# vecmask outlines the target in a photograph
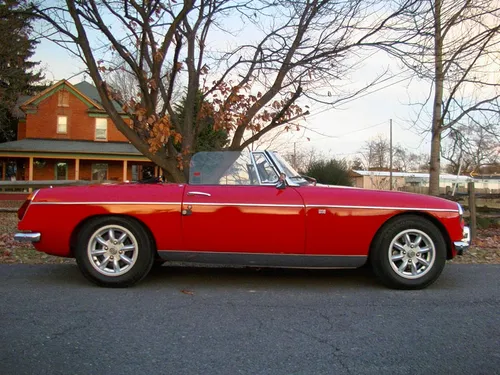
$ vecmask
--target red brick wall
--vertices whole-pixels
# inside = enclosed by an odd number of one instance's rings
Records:
[[[18,125],[18,129],[17,140],[20,140],[26,138],[26,120],[22,119],[23,120],[19,120]]]
[[[75,159],[49,159],[35,158],[33,165],[33,180],[55,180],[56,176],[55,172],[56,164],[60,162],[66,162],[68,165],[68,171],[67,176],[68,180],[75,180]],[[92,176],[91,172],[93,163],[108,164],[108,180],[123,182],[123,161],[89,160],[80,160],[79,171],[79,179],[90,181]],[[18,161],[18,172],[16,178],[19,180],[28,179],[29,171],[29,163],[28,158],[23,158]],[[153,166],[152,162],[141,162],[129,161],[127,165],[127,180],[132,181],[132,166],[137,165],[143,168],[147,166]],[[139,173],[139,179],[144,177]]]
[[[80,180],[91,180],[92,174],[91,172],[92,168],[92,164],[98,163],[101,164],[108,164],[108,180],[118,181],[122,181],[123,173],[123,161],[110,161],[88,160],[80,160]],[[128,179],[131,175],[130,161],[128,167]]]
[[[68,165],[68,180],[75,180],[75,161],[68,159],[35,159],[34,161],[42,161],[46,163],[42,168],[37,166],[35,162],[34,163],[33,180],[56,180],[55,171],[55,167],[57,163],[62,162],[66,162]]]
[[[36,113],[27,113],[26,122],[25,138],[32,138],[59,139],[86,140],[95,141],[95,118],[89,116],[87,112],[88,108],[79,98],[70,93],[69,98],[69,107],[58,107],[58,91],[40,102]],[[128,140],[117,130],[112,121],[108,118],[108,141],[127,142]],[[67,134],[57,134],[57,116],[67,116]],[[23,130],[21,124],[19,124],[19,130]]]

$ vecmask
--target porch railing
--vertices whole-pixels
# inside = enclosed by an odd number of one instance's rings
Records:
[[[14,193],[27,192],[31,189],[46,187],[69,186],[87,185],[94,184],[110,182],[112,181],[101,181],[103,182],[80,180],[50,180],[30,181],[20,180],[18,181],[0,181],[0,193]]]

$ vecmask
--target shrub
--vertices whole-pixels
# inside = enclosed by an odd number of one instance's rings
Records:
[[[349,168],[345,160],[329,159],[331,160],[319,160],[311,163],[306,171],[306,175],[315,178],[318,183],[335,185],[352,186],[353,182],[349,174]]]

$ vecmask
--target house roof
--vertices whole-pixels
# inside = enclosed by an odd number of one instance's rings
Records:
[[[83,81],[73,86],[76,88],[83,94],[97,102],[100,102],[100,97],[97,88],[89,83],[85,81]]]
[[[95,154],[110,155],[108,154],[123,155],[128,155],[143,156],[132,144],[123,142],[102,142],[86,141],[64,140],[32,139],[25,139],[10,142],[0,143],[0,152],[28,152],[51,153],[60,153]]]
[[[81,93],[90,98],[96,102],[100,104],[102,104],[100,96],[96,87],[86,81],[83,81],[79,83],[74,85],[74,87],[80,91]],[[119,103],[113,100],[113,104],[115,108],[118,112],[123,112],[123,111]]]
[[[30,97],[24,97],[22,102],[20,104],[20,108],[24,110],[33,106],[37,106],[39,102],[52,95],[61,89],[65,86],[84,102],[88,107],[98,111],[104,111],[97,88],[88,82],[84,81],[74,85],[65,80],[61,80],[34,96]],[[113,105],[118,112],[123,112],[119,102],[113,101]]]
[[[94,107],[102,110],[101,104],[97,102],[83,93],[70,83],[65,80],[60,80],[55,84],[42,91],[36,95],[30,98],[20,105],[22,109],[31,106],[37,106],[39,102],[40,102],[49,96],[63,88],[64,85],[71,91],[78,96],[80,96],[80,99],[85,102],[90,107]]]
[[[19,97],[13,109],[13,115],[18,119],[22,119],[26,117],[26,114],[21,110],[20,106],[25,102],[31,98],[31,96],[23,95]]]

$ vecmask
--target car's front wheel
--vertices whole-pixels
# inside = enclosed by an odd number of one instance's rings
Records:
[[[147,233],[143,227],[133,219],[122,217],[99,217],[88,222],[79,233],[75,256],[78,265],[83,275],[93,282],[101,286],[116,287],[127,287],[133,285],[147,275],[151,268],[154,260],[154,251]]]
[[[375,240],[371,250],[370,258],[373,269],[375,273],[383,283],[390,287],[400,289],[422,289],[433,283],[440,276],[446,261],[446,243],[440,231],[433,223],[426,219],[415,215],[408,215],[395,218],[382,227]]]

